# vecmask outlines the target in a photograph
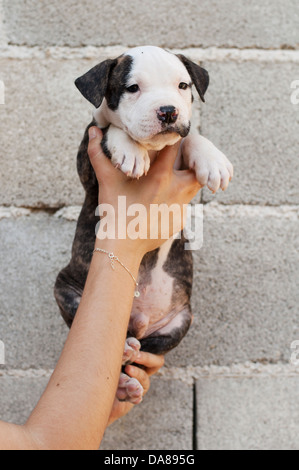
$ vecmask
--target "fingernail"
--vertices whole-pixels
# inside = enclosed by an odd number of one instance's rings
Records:
[[[89,140],[91,140],[95,138],[96,138],[97,134],[96,129],[93,127],[92,126],[89,130]]]

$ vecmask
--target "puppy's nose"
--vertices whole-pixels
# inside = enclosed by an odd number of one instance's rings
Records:
[[[178,112],[174,106],[163,106],[162,108],[161,106],[158,112],[157,111],[158,119],[161,121],[167,123],[165,124],[170,124],[175,123],[178,117]]]

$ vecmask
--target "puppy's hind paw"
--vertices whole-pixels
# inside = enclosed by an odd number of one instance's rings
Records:
[[[141,403],[143,398],[144,390],[141,384],[134,378],[130,378],[127,374],[121,373],[117,391],[116,396],[119,401],[124,401],[129,402],[135,405]]]
[[[122,365],[125,365],[133,363],[137,357],[139,353],[141,346],[140,342],[135,338],[131,337],[126,339],[125,345],[122,362]]]

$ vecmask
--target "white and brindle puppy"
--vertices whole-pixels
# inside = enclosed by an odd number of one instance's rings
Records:
[[[193,100],[192,89],[193,84],[203,102],[209,82],[209,75],[205,70],[182,55],[176,55],[156,47],[147,46],[134,48],[118,58],[100,63],[76,81],[76,85],[85,98],[95,106],[94,119],[88,127],[78,153],[78,172],[87,195],[78,222],[70,264],[58,276],[55,287],[55,295],[63,317],[67,324],[71,326],[81,298],[90,264],[95,240],[95,227],[99,220],[94,215],[98,202],[98,184],[87,154],[89,127],[97,124],[104,132],[103,149],[114,165],[131,178],[138,178],[146,174],[152,161],[157,157],[157,152],[183,138],[180,154],[175,165],[177,169],[186,167],[194,170],[201,185],[206,185],[215,193],[219,188],[226,189],[233,175],[233,167],[224,154],[205,138],[199,135],[188,135],[190,130],[191,108]],[[138,279],[141,296],[134,299],[123,360],[124,364],[134,360],[134,356],[139,349],[161,355],[176,347],[187,332],[192,321],[190,302],[193,275],[192,254],[184,249],[186,238],[168,240],[160,249],[147,254],[142,261]],[[117,394],[118,398],[136,403],[140,402],[143,391],[140,383],[122,373]]]

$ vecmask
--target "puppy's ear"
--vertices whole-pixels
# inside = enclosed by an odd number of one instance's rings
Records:
[[[113,60],[108,59],[94,67],[84,75],[78,78],[75,82],[76,86],[84,97],[89,101],[97,108],[101,105],[106,93],[109,79],[111,73],[113,69],[117,63],[117,59]]]
[[[198,65],[187,58],[183,55],[179,54],[177,56],[182,62],[185,66],[189,74],[192,79],[198,93],[202,101],[205,102],[204,96],[206,92],[209,85],[209,75],[207,71]]]

